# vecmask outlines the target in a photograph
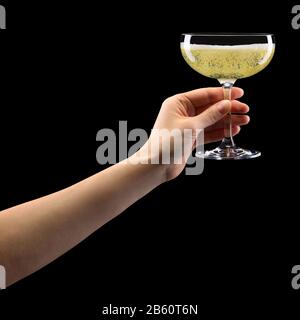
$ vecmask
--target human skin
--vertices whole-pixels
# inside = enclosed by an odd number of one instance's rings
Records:
[[[5,210],[0,213],[0,264],[6,268],[7,276],[7,284],[9,285],[25,277],[41,268],[65,253],[152,190],[161,184],[178,176],[185,166],[184,159],[182,164],[151,164],[154,158],[160,158],[161,148],[157,148],[159,154],[152,154],[148,152],[150,144],[155,140],[152,134],[146,144],[135,154],[130,158],[108,168],[80,182],[65,189],[43,197]],[[241,125],[249,123],[249,117],[245,115],[249,109],[247,105],[236,100],[244,94],[240,88],[232,88],[232,101],[223,100],[223,92],[221,88],[204,88],[176,95],[167,99],[163,104],[154,126],[157,129],[180,129],[181,133],[185,129],[190,129],[194,132],[198,129],[205,129],[205,143],[217,141],[223,138],[223,123],[222,119],[230,110],[235,113],[232,117],[234,135],[238,133]],[[196,136],[191,134],[191,147],[188,153],[190,154],[196,142]],[[142,163],[136,161],[143,159]]]

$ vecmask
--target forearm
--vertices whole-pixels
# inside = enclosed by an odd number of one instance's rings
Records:
[[[123,211],[133,203],[164,181],[164,170],[161,165],[139,164],[135,165],[127,162],[121,162],[73,186],[53,194],[6,210],[0,213],[0,263],[7,268],[8,284],[14,282],[37,270],[55,259],[73,247],[100,227]]]

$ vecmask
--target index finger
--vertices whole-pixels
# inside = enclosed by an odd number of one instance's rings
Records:
[[[188,92],[182,93],[193,105],[195,107],[216,103],[216,102],[224,99],[224,95],[223,88],[221,87],[212,87],[210,88],[204,88],[193,90]],[[237,99],[243,96],[244,92],[241,88],[237,87],[233,87],[231,91],[231,98],[232,100]]]

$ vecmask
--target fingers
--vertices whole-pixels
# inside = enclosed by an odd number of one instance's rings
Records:
[[[232,118],[232,125],[241,126],[248,124],[250,120],[250,117],[246,115],[232,115],[231,120]],[[216,123],[215,124],[211,126],[206,128],[207,131],[213,131],[217,129],[224,128],[224,120],[222,119]]]
[[[208,127],[216,123],[220,120],[230,111],[231,105],[230,101],[226,100],[222,100],[208,108],[200,114],[192,118],[191,118],[196,128],[201,128],[203,129]]]
[[[231,112],[234,113],[243,113],[241,114],[249,112],[249,106],[246,104],[236,100],[232,100],[231,103]]]
[[[249,107],[248,105],[237,100],[231,100],[231,112],[234,113],[245,113],[249,112]],[[208,105],[196,108],[196,114],[199,114],[203,112],[203,111],[211,106],[211,104],[208,104]]]
[[[194,107],[197,107],[206,105],[214,103],[223,99],[224,99],[224,93],[222,87],[218,87],[220,88],[205,88],[193,90],[188,92],[182,93],[182,95],[186,98],[192,103]],[[231,98],[232,100],[237,99],[243,96],[244,92],[241,88],[235,87],[233,87],[231,93]]]
[[[208,143],[215,142],[222,140],[224,137],[224,130],[222,129],[216,129],[216,130],[208,132],[207,133],[205,129],[204,136],[204,143]],[[234,136],[240,132],[240,126],[238,126],[234,125],[233,127],[232,125],[232,135]]]

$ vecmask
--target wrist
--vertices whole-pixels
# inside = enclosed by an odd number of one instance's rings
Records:
[[[152,150],[150,141],[147,141],[136,153],[129,157],[126,161],[132,165],[140,168],[152,174],[156,182],[157,186],[167,181],[167,170],[168,164],[161,164],[161,158],[159,150]]]

